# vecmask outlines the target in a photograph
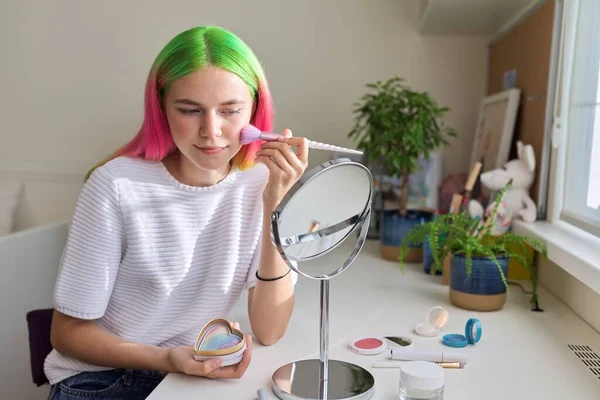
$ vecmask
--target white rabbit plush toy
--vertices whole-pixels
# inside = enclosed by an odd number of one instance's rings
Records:
[[[532,145],[525,145],[519,140],[517,146],[518,158],[508,162],[501,168],[482,173],[480,178],[483,185],[491,191],[497,191],[502,190],[512,178],[512,186],[507,192],[498,211],[497,222],[491,230],[492,234],[499,235],[507,231],[510,227],[511,221],[518,216],[527,222],[535,222],[537,213],[536,205],[529,195],[529,189],[534,180],[535,164],[535,154]],[[482,205],[477,200],[470,200],[468,210],[471,215],[482,219],[484,212]],[[491,204],[486,211],[486,215],[490,214],[493,204]]]

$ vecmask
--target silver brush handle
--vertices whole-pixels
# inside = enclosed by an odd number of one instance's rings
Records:
[[[308,140],[308,147],[312,149],[317,149],[329,151],[335,151],[348,153],[355,154],[363,154],[363,152],[361,151],[346,148],[332,145],[314,141]]]

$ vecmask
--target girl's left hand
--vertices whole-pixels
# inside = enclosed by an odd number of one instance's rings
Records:
[[[257,154],[256,161],[266,165],[269,170],[269,179],[263,193],[263,200],[265,207],[270,212],[274,211],[290,188],[300,179],[306,169],[308,162],[308,143],[306,138],[299,137],[293,139],[291,130],[285,129],[283,132],[283,136],[276,141],[269,141],[263,144],[260,151]],[[293,151],[292,146],[297,146],[297,154]]]

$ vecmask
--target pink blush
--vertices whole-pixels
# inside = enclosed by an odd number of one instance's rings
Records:
[[[374,338],[366,338],[358,341],[353,344],[357,347],[361,349],[370,350],[378,348],[383,345],[382,341],[378,339]]]
[[[378,354],[386,350],[387,347],[385,342],[381,339],[376,337],[361,337],[363,338],[358,338],[353,342],[349,344],[350,349],[356,353],[363,355],[373,355]]]

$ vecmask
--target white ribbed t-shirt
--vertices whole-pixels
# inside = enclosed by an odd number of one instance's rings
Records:
[[[62,258],[54,294],[54,308],[67,315],[94,321],[102,328],[128,341],[167,347],[194,344],[197,334],[204,324],[214,318],[225,317],[244,289],[254,287],[259,259],[263,209],[262,193],[268,178],[268,168],[260,164],[246,171],[233,171],[221,182],[209,187],[193,187],[178,182],[161,163],[123,157],[119,157],[96,169],[85,184],[78,199]],[[65,356],[53,350],[46,359],[44,367],[50,383],[54,384],[79,372],[105,370],[109,368],[90,365]]]

